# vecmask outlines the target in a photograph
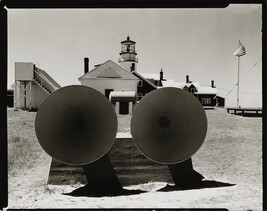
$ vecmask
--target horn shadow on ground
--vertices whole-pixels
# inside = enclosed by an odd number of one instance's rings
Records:
[[[113,196],[117,196],[134,195],[147,192],[148,191],[138,190],[129,190],[121,188],[117,189],[97,188],[88,187],[86,184],[85,186],[78,188],[73,191],[69,193],[65,193],[62,195],[67,195],[77,197],[98,197]],[[227,183],[211,180],[202,180],[204,181],[200,181],[183,186],[171,185],[168,184],[164,187],[156,191],[161,192],[181,191],[188,190],[200,189],[209,188],[213,188],[228,187],[236,185],[234,184]]]
[[[97,187],[99,188],[93,187],[94,188],[87,186],[89,185],[85,185],[85,186],[78,188],[73,191],[69,193],[65,193],[62,195],[67,195],[77,197],[97,197],[114,196],[133,195],[143,193],[147,191],[137,190],[129,190],[121,188],[109,188],[109,189],[106,187]]]
[[[142,190],[130,190],[122,188],[116,175],[113,168],[108,170],[111,170],[104,173],[96,172],[98,173],[89,179],[93,172],[97,171],[91,171],[91,175],[88,169],[92,170],[92,164],[83,166],[84,170],[87,176],[87,181],[91,181],[88,184],[75,190],[70,193],[65,193],[64,195],[76,196],[77,197],[82,196],[93,197],[116,196],[129,195],[133,195],[142,193],[147,192]],[[175,185],[170,185],[168,184],[164,187],[156,191],[164,192],[197,189],[209,188],[228,187],[236,184],[225,183],[211,180],[204,180],[204,176],[199,173],[193,169],[192,162],[191,158],[187,160],[178,164],[168,165],[169,169]],[[103,164],[109,164],[110,169],[112,167],[109,161],[106,156],[106,160],[102,159]],[[94,170],[106,169],[108,168],[94,168]],[[100,161],[99,159],[98,164],[100,163],[101,159]],[[106,175],[107,177],[102,176]]]
[[[207,188],[211,188],[228,187],[233,186],[236,184],[225,183],[217,181],[211,180],[203,180],[195,183],[189,184],[185,186],[171,185],[168,184],[164,187],[156,191],[163,192],[167,192],[174,191],[185,190],[202,189]]]
[[[235,185],[236,184],[225,183],[217,181],[211,180],[205,180],[203,175],[193,169],[192,159],[191,158],[187,160],[180,163],[169,165],[168,166],[170,172],[173,179],[174,185],[170,185],[168,184],[164,187],[158,190],[159,191],[164,192],[175,191],[184,190],[199,189],[210,188],[227,187]]]

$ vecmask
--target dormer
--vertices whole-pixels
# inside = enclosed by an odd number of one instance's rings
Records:
[[[193,94],[193,93],[197,92],[197,88],[192,84],[188,87],[188,91]]]

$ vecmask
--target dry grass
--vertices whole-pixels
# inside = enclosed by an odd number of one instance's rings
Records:
[[[59,207],[70,208],[76,207],[83,208],[106,208],[110,207],[117,208],[135,207],[139,208],[150,207],[156,208],[203,207],[211,208],[218,207],[225,207],[231,210],[261,210],[262,202],[262,151],[261,132],[262,134],[261,118],[253,118],[228,115],[224,109],[207,110],[209,126],[206,140],[200,149],[193,157],[194,168],[199,172],[207,179],[236,184],[236,186],[220,188],[182,191],[177,191],[162,193],[154,191],[165,184],[157,183],[141,184],[136,187],[150,192],[137,195],[129,196],[111,197],[89,198],[85,197],[77,198],[61,195],[61,193],[70,191],[78,186],[47,186],[46,182],[48,175],[51,159],[41,148],[35,136],[34,125],[35,112],[15,111],[8,109],[8,139],[9,195],[9,208],[61,208]],[[119,132],[130,132],[130,115],[119,116]]]
[[[35,133],[34,119],[35,119],[36,112],[30,112],[18,110],[19,111],[13,111],[12,109],[8,109],[8,173],[9,177],[17,176],[19,174],[23,171],[28,170],[37,166],[44,164],[48,157],[46,153],[42,149],[37,141]]]

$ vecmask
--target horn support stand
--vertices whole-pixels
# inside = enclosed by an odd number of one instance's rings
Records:
[[[77,189],[67,195],[80,196],[98,196],[121,195],[140,193],[140,191],[129,191],[122,188],[107,154],[114,142],[117,132],[118,121],[113,105],[108,101],[104,95],[92,88],[79,85],[73,85],[61,88],[52,93],[43,101],[38,110],[35,121],[35,125],[36,135],[41,146],[50,156],[63,163],[70,165],[78,165],[82,167],[87,178],[87,185]]]
[[[88,182],[87,183],[84,187],[79,188],[75,190],[70,193],[64,194],[66,195],[77,196],[86,196],[95,197],[110,196],[129,195],[142,193],[144,191],[138,190],[129,190],[122,188],[122,187],[107,154],[105,154],[105,155],[96,161],[92,163],[88,164],[82,166]]]
[[[160,88],[149,93],[139,102],[134,111],[131,122],[131,130],[134,142],[139,150],[148,158],[155,162],[167,165],[175,184],[174,186],[168,186],[160,190],[163,190],[172,188],[175,190],[189,188],[194,186],[200,183],[204,177],[193,169],[192,160],[191,158],[201,146],[205,139],[207,128],[207,119],[205,111],[199,101],[191,94],[181,89],[168,87],[169,88]]]
[[[82,167],[86,176],[88,183],[83,187],[77,189],[66,195],[79,196],[90,196],[92,197],[137,194],[144,192],[140,190],[127,190],[122,188],[112,164],[107,154],[114,142],[117,131],[117,117],[113,106],[100,92],[88,87],[75,85],[58,89],[46,98],[39,108],[36,116],[35,125],[36,133],[39,143],[48,154],[57,160],[69,165],[78,165]],[[201,146],[204,141],[207,130],[207,119],[205,111],[199,101],[191,94],[183,90],[176,88],[161,88],[151,92],[144,97],[135,108],[131,121],[131,130],[132,136],[137,148],[148,158],[153,161],[168,166],[175,185],[173,186],[168,185],[159,191],[178,190],[200,187],[204,177],[193,169],[192,160],[191,158]]]
[[[193,189],[199,186],[204,178],[202,175],[193,169],[192,160],[190,157],[189,159],[180,163],[168,165],[169,170],[171,174],[174,184],[175,185],[170,185],[168,184],[163,188],[157,191],[164,191],[162,192],[169,191],[182,190],[189,189]]]
[[[197,172],[193,169],[192,160],[190,157],[189,159],[180,163],[169,165],[168,166],[169,169],[176,187],[187,188],[185,187],[190,187],[195,184],[201,182],[204,178],[201,174]]]

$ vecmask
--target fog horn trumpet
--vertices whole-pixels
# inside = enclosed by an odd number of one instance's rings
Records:
[[[52,93],[43,101],[38,110],[35,121],[35,129],[38,140],[43,149],[53,158],[63,163],[71,165],[81,165],[87,178],[87,183],[85,186],[75,190],[68,195],[79,196],[97,196],[129,194],[139,193],[141,191],[132,191],[123,189],[119,181],[107,154],[115,139],[118,125],[117,118],[113,105],[99,92],[89,87],[78,85],[73,85],[61,88]]]
[[[135,108],[131,121],[131,131],[133,139],[137,147],[148,159],[161,164],[167,164],[173,179],[175,186],[167,185],[163,191],[170,188],[177,189],[185,189],[193,187],[201,182],[204,177],[193,169],[191,156],[195,154],[204,142],[207,131],[207,119],[205,111],[199,101],[191,94],[181,89],[168,87],[170,88],[160,88],[145,95]]]

